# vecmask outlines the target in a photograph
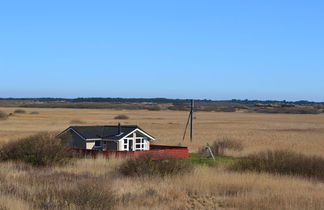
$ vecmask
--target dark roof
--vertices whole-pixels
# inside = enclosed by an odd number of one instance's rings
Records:
[[[118,125],[113,125],[115,126],[109,125],[105,125],[103,126],[72,126],[67,129],[67,130],[71,128],[75,131],[80,135],[86,139],[93,139],[100,138],[105,139],[118,140],[124,137],[133,131],[138,128],[142,130],[143,132],[143,130],[136,125],[121,125],[120,128],[120,134],[118,131]]]

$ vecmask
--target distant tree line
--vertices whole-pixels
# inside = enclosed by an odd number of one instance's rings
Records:
[[[47,97],[45,98],[0,98],[0,100],[19,100],[24,101],[47,102],[57,102],[57,101],[81,103],[84,102],[96,102],[119,103],[154,103],[158,104],[167,103],[179,104],[184,103],[189,103],[191,99],[180,99],[158,98],[118,98],[104,97],[74,98],[51,98]],[[305,100],[295,101],[288,101],[282,100],[284,101],[272,100],[247,100],[249,99],[242,100],[238,99],[226,100],[219,100],[199,99],[195,99],[196,102],[213,103],[211,102],[220,103],[218,102],[227,103],[234,103],[238,104],[251,105],[259,103],[266,104],[270,104],[281,103],[299,105],[303,106],[324,105],[324,102],[314,102]]]

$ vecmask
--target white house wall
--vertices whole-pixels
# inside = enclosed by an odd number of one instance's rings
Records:
[[[136,132],[133,133],[126,137],[118,141],[118,150],[121,151],[128,151],[129,148],[128,149],[124,149],[124,139],[131,140],[129,139],[133,140],[133,147],[135,152],[136,148],[136,139],[137,137],[142,138],[144,137],[142,136],[146,136],[140,133],[138,137]],[[143,150],[149,150],[150,148],[150,144],[149,140],[144,140],[145,142]],[[127,146],[129,147],[129,145]]]

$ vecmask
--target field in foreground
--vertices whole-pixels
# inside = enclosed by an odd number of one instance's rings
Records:
[[[25,209],[32,208],[34,203],[40,208],[55,209],[55,195],[63,189],[73,189],[79,186],[83,187],[98,184],[103,188],[108,188],[113,190],[118,200],[117,209],[214,209],[324,209],[324,186],[323,182],[288,176],[279,176],[264,174],[230,172],[222,165],[217,167],[195,166],[194,173],[169,177],[131,178],[121,176],[115,169],[123,160],[105,160],[100,158],[95,160],[89,159],[79,160],[73,164],[62,167],[42,168],[35,168],[21,164],[8,162],[0,163],[0,209]],[[0,143],[4,143],[10,140],[30,135],[42,131],[60,131],[72,124],[78,123],[84,125],[109,124],[137,124],[157,138],[157,144],[184,145],[188,146],[191,152],[196,152],[198,148],[221,138],[227,138],[242,142],[244,149],[240,152],[227,153],[228,155],[241,156],[255,152],[270,149],[288,149],[308,155],[318,155],[324,157],[324,115],[287,115],[244,113],[226,113],[200,112],[196,113],[194,142],[182,141],[183,131],[187,117],[187,112],[165,111],[130,111],[71,109],[36,109],[26,108],[24,113],[16,113],[5,120],[0,120]],[[120,114],[126,114],[130,119],[117,121],[114,117]],[[0,108],[5,113],[14,113],[15,108]],[[80,194],[80,198],[87,195]]]

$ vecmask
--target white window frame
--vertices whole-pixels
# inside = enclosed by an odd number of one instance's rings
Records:
[[[146,150],[146,145],[147,145],[146,141],[144,137],[136,137],[135,140],[135,150],[138,151]],[[138,140],[141,142],[137,143],[137,141]],[[138,145],[139,147],[139,148],[137,147]]]

